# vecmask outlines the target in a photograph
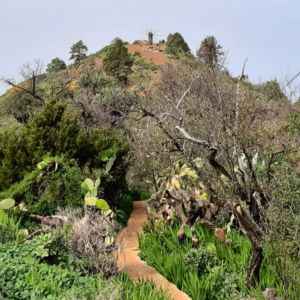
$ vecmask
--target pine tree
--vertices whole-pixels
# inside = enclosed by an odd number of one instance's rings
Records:
[[[190,49],[188,45],[180,33],[177,32],[173,34],[169,34],[166,45],[166,52],[169,54],[177,56],[181,54],[188,54],[190,53]]]
[[[86,59],[87,50],[88,52],[88,47],[84,44],[82,40],[79,41],[73,45],[72,46],[70,51],[71,57],[70,55],[70,60],[74,60],[75,65],[76,64],[79,64],[85,57]]]
[[[57,58],[52,59],[50,63],[47,66],[46,72],[47,71],[49,73],[58,72],[58,71],[66,69],[66,63],[62,60],[60,58],[56,57]]]
[[[116,39],[109,47],[106,52],[106,54],[103,60],[103,64],[104,70],[107,74],[112,76],[116,78],[121,82],[127,84],[129,74],[133,71],[132,70],[133,60],[128,52],[128,50],[121,39]]]
[[[221,64],[221,60],[224,55],[223,49],[221,45],[219,45],[215,37],[213,36],[207,36],[201,43],[199,50],[197,51],[197,55],[200,61],[201,61],[209,66],[213,68],[220,67]]]

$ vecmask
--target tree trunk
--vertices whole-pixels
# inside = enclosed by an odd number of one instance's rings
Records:
[[[260,247],[256,247],[256,246],[252,244],[252,252],[250,264],[248,268],[247,275],[246,284],[248,288],[254,287],[255,286],[259,283],[260,277],[260,270],[263,258],[263,250],[261,246]]]
[[[240,226],[247,236],[251,242],[252,248],[252,253],[250,263],[247,274],[246,284],[248,288],[255,287],[259,281],[259,277],[263,256],[262,242],[263,232],[246,210],[242,208],[239,204],[232,204],[232,203],[228,205],[230,205],[235,216],[239,222]]]

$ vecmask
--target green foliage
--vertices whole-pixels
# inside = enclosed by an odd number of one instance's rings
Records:
[[[56,211],[57,207],[76,206],[82,206],[83,202],[81,196],[80,184],[82,179],[80,169],[75,162],[68,162],[59,157],[46,157],[43,161],[38,164],[35,170],[25,175],[24,179],[14,184],[7,190],[2,192],[0,195],[7,196],[15,198],[18,203],[22,201],[32,213],[45,214],[50,214]]]
[[[224,55],[221,44],[220,46],[214,36],[207,36],[201,43],[200,47],[197,51],[197,55],[198,59],[209,66],[213,68],[220,66],[221,60]]]
[[[94,299],[95,295],[99,293],[103,285],[102,279],[96,276],[84,276],[71,268],[67,268],[62,265],[56,264],[48,265],[46,261],[57,255],[57,247],[55,238],[51,235],[42,235],[35,239],[24,244],[8,245],[0,245],[0,294],[4,297],[10,299],[75,299]]]
[[[162,292],[155,290],[153,286],[151,284],[147,283],[142,283],[142,282],[137,284],[130,281],[126,275],[121,275],[119,281],[121,282],[122,286],[122,290],[120,296],[121,299],[128,300],[166,300],[167,298]]]
[[[245,284],[246,272],[249,258],[251,251],[251,246],[248,240],[235,231],[231,232],[228,238],[232,241],[229,246],[215,239],[212,233],[205,229],[200,225],[196,226],[195,231],[195,236],[199,241],[199,248],[194,249],[191,238],[184,242],[179,242],[177,237],[178,225],[169,226],[158,224],[148,227],[145,234],[141,238],[140,243],[142,259],[144,259],[172,282],[196,300],[227,299],[239,299],[248,295],[254,295],[262,296],[262,290],[268,287],[273,287],[277,288],[278,293],[282,295],[286,292],[283,287],[279,273],[274,270],[275,265],[274,256],[269,251],[265,251],[266,255],[263,264],[261,272],[261,282],[259,286],[256,290],[248,290]],[[296,299],[296,293],[292,292],[288,294],[288,299]]]
[[[85,57],[86,59],[87,50],[88,52],[88,47],[84,44],[82,40],[81,40],[76,43],[72,45],[70,52],[71,56],[70,55],[70,60],[74,60],[75,65],[76,64],[79,64]]]
[[[22,179],[26,173],[31,172],[46,154],[53,156],[62,155],[69,159],[75,159],[80,167],[88,164],[92,168],[98,168],[105,167],[106,163],[102,161],[101,156],[109,151],[115,153],[120,164],[127,150],[123,139],[118,136],[117,132],[112,130],[92,129],[87,129],[81,126],[80,119],[80,111],[71,107],[64,102],[52,101],[45,106],[44,110],[37,114],[29,123],[22,127],[3,129],[0,133],[0,190],[6,189],[13,183]]]
[[[85,197],[84,202],[85,200],[85,205],[88,206],[96,207],[101,211],[108,211],[111,209],[110,208],[107,202],[103,199],[98,199],[97,196],[98,192],[98,188],[100,184],[100,178],[96,179],[95,184],[91,179],[87,178],[81,185],[81,190],[85,193]]]
[[[47,66],[46,72],[49,73],[54,73],[63,70],[65,70],[67,66],[66,67],[66,63],[62,60],[60,58],[56,57],[57,58],[52,59],[50,63]]]
[[[15,200],[11,198],[6,198],[8,199],[1,200],[0,203],[0,210],[6,210],[14,207],[15,203]]]
[[[283,160],[276,165],[273,171],[276,184],[272,186],[273,200],[267,211],[269,227],[267,238],[268,242],[269,263],[274,265],[274,272],[278,273],[284,285],[288,299],[297,299],[296,295],[300,295],[300,278],[299,274],[300,264],[300,179],[299,173],[296,172],[289,162]]]
[[[157,291],[149,284],[140,283],[136,284],[132,283],[125,275],[120,276],[113,280],[105,280],[98,275],[89,275],[84,270],[85,261],[76,259],[69,253],[61,239],[61,234],[52,233],[38,236],[34,239],[21,244],[12,244],[0,245],[0,295],[6,299],[47,299],[56,300],[61,299],[65,300],[78,299],[86,300],[99,299],[105,300],[112,298],[118,300],[162,300],[166,299],[161,293]]]
[[[97,94],[102,94],[102,93],[105,88],[114,84],[114,82],[109,79],[103,72],[96,71],[92,71],[88,70],[87,72],[83,72],[80,77],[79,84],[81,89],[87,89],[92,92],[92,94],[96,95]]]
[[[287,100],[287,98],[283,91],[282,90],[279,83],[276,79],[268,81],[258,86],[257,89],[267,97],[267,101],[273,100],[277,101],[282,100]]]
[[[8,214],[2,210],[0,210],[0,244],[4,244],[5,243],[14,241],[19,239],[22,235],[20,231],[19,222],[16,218]]]
[[[184,258],[184,262],[188,265],[193,266],[193,267],[198,273],[198,275],[204,274],[210,271],[210,269],[216,266],[218,262],[216,254],[214,251],[210,251],[205,247],[201,247],[198,249],[192,249],[186,254]]]
[[[15,92],[4,97],[3,102],[3,106],[4,113],[13,116],[18,122],[23,124],[28,122],[28,120],[32,117],[33,113],[39,110],[41,106],[41,102],[36,99],[27,93],[23,91],[17,90]],[[38,91],[40,94],[40,90],[38,87]]]
[[[291,136],[296,136],[296,137],[300,136],[300,113],[298,112],[293,112],[289,114],[288,121],[288,131]]]
[[[188,45],[180,33],[177,32],[173,34],[169,34],[166,44],[166,53],[170,54],[171,55],[177,56],[181,55],[190,54],[190,49]]]
[[[128,77],[132,71],[133,60],[129,53],[127,48],[124,44],[122,40],[116,39],[105,52],[105,56],[103,60],[103,65],[105,72],[109,75],[113,76],[121,82],[126,84],[128,80]]]

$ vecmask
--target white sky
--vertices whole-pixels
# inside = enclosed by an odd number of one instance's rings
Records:
[[[137,39],[143,39],[147,30],[151,29],[158,33],[160,39],[164,38],[171,32],[180,31],[194,52],[205,36],[213,34],[228,52],[228,68],[234,74],[239,73],[245,58],[249,59],[247,72],[252,80],[259,81],[276,78],[282,80],[287,77],[291,77],[300,70],[299,54],[300,50],[300,1],[294,0],[205,0],[96,0],[0,0],[0,77],[18,78],[19,68],[25,63],[39,58],[46,64],[55,56],[68,60],[70,46],[81,38],[88,46],[91,52],[97,51],[117,36],[130,41]],[[4,86],[0,84],[0,92],[4,90]]]

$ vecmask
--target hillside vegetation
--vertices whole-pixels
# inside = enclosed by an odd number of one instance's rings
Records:
[[[70,65],[59,58],[53,58],[45,70],[39,60],[22,68],[23,81],[19,83],[4,79],[9,88],[0,98],[0,299],[167,299],[166,295],[147,283],[136,284],[118,271],[114,253],[117,249],[115,237],[126,223],[135,200],[146,200],[149,208],[150,221],[140,239],[141,257],[194,300],[215,299],[300,299],[300,114],[299,103],[293,103],[284,92],[276,79],[260,84],[253,84],[246,75],[246,65],[239,77],[234,77],[224,66],[224,50],[215,37],[209,36],[201,42],[195,57],[180,33],[173,33],[157,44],[153,40],[128,43],[118,38],[95,54],[88,54],[88,47],[80,40],[70,48]]]

